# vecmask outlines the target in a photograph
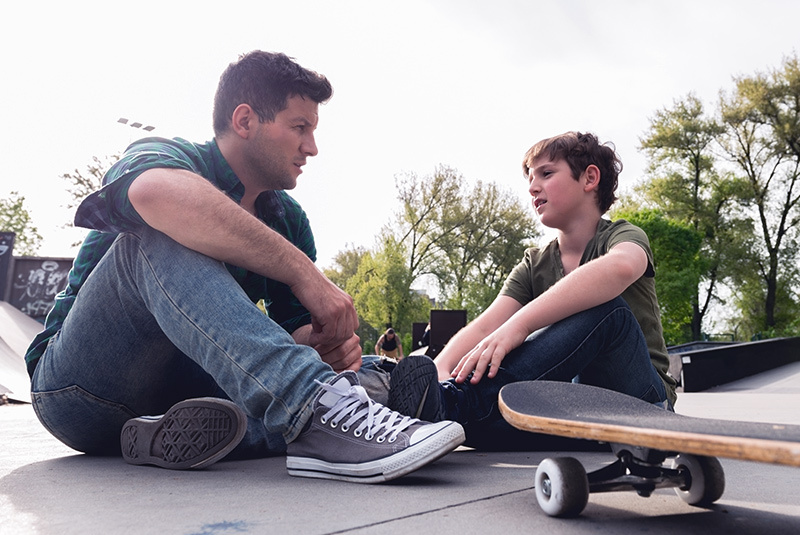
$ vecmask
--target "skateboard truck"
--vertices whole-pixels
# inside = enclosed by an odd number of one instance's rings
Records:
[[[619,444],[610,444],[617,458],[613,463],[587,474],[582,464],[576,459],[569,457],[543,459],[536,472],[536,496],[541,509],[550,516],[571,517],[579,515],[587,505],[589,493],[635,490],[641,497],[648,497],[658,488],[674,488],[677,494],[688,503],[694,505],[709,505],[721,497],[724,490],[724,473],[717,458],[688,455],[676,455],[670,466],[666,465],[667,459],[675,454],[655,449]]]
[[[612,450],[617,457],[616,462],[588,474],[589,489],[591,493],[617,491],[634,489],[641,497],[649,497],[656,488],[687,488],[691,486],[691,477],[688,471],[669,468],[664,465],[667,457],[666,453],[662,451],[619,444],[611,444]]]

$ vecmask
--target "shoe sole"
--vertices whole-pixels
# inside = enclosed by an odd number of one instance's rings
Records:
[[[465,431],[458,423],[448,421],[437,424],[440,428],[420,442],[410,446],[401,451],[378,460],[362,463],[332,463],[313,458],[291,456],[287,456],[287,470],[291,476],[338,480],[361,483],[376,483],[388,481],[401,477],[437,460],[450,452],[465,441]]]
[[[120,437],[123,458],[128,464],[141,465],[147,464],[177,470],[205,468],[221,459],[236,447],[242,439],[247,429],[247,421],[244,412],[231,401],[217,398],[196,398],[175,404],[160,418],[141,417],[128,420],[122,429]]]
[[[429,357],[421,355],[413,355],[405,358],[399,363],[391,374],[388,407],[393,410],[405,415],[431,422],[436,422],[444,420],[444,412],[441,406],[441,395],[438,385],[438,371],[434,363]]]

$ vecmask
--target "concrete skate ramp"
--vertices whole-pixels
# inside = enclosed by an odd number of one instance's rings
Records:
[[[6,302],[0,302],[0,395],[5,394],[10,399],[22,402],[30,403],[30,382],[24,361],[24,355],[31,341],[43,329],[42,325]]]

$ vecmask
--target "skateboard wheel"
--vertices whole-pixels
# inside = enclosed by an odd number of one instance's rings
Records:
[[[675,488],[675,492],[688,504],[702,506],[711,504],[719,499],[724,492],[725,482],[724,471],[719,461],[714,457],[688,455],[680,454],[673,461],[673,468],[679,470],[687,470],[689,475],[689,487]]]
[[[586,471],[580,462],[576,458],[565,457],[552,459],[548,458],[543,460],[538,467],[535,476],[535,491],[537,500],[542,510],[550,516],[567,517],[578,516],[588,503],[589,487]]]

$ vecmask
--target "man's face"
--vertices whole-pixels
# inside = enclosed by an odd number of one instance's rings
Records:
[[[259,182],[258,186],[266,190],[288,190],[294,188],[308,157],[316,155],[318,151],[315,141],[314,135],[318,122],[318,103],[299,96],[288,98],[287,108],[277,114],[273,122],[260,122],[255,125],[255,132],[248,146],[245,157],[254,177]]]

